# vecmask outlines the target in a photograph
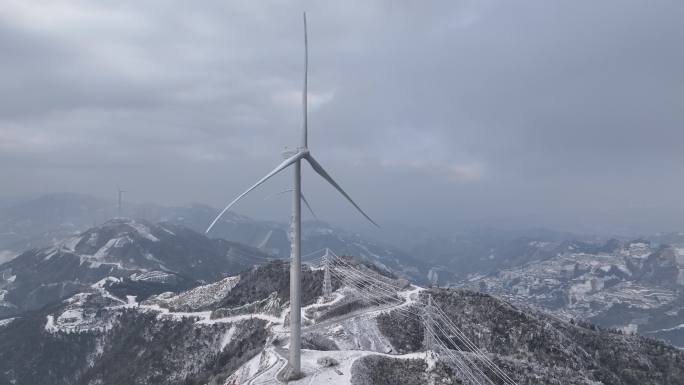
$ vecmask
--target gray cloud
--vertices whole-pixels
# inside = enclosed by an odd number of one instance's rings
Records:
[[[547,226],[583,231],[670,230],[684,227],[681,168],[684,161],[684,52],[679,47],[684,39],[683,4],[675,1],[525,2],[474,1],[421,3],[415,2],[219,2],[58,1],[45,4],[9,0],[0,13],[0,175],[4,197],[67,190],[111,195],[117,182],[131,190],[131,199],[169,203],[200,201],[220,206],[277,164],[284,146],[296,146],[301,122],[299,100],[302,54],[300,9],[309,10],[311,53],[311,144],[319,159],[367,210],[383,221],[438,226],[482,225]],[[363,226],[334,192],[307,172],[305,176],[311,202],[330,220]],[[263,201],[258,194],[240,206],[239,211],[252,216],[287,220],[287,203],[276,200]],[[261,190],[262,197],[289,184],[289,176],[279,177]]]

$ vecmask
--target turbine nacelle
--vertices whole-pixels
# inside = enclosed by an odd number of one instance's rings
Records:
[[[298,147],[294,149],[291,149],[287,147],[285,147],[281,154],[283,159],[287,159],[293,156],[299,152],[303,149],[307,150],[308,152],[308,148],[304,147]]]

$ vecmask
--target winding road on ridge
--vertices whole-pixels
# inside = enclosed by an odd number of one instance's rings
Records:
[[[381,352],[368,350],[336,351],[314,351],[302,349],[302,369],[307,375],[298,381],[290,381],[289,384],[349,384],[351,379],[351,366],[357,358],[370,354],[385,354]],[[268,360],[268,366],[261,367],[247,379],[246,384],[255,385],[282,384],[277,378],[280,373],[287,368],[288,351],[285,347],[272,346],[269,341],[260,355],[254,358],[262,361],[274,356],[275,360]],[[399,303],[367,307],[302,328],[302,333],[308,333],[354,318],[386,311],[390,311],[396,308],[407,306],[416,301],[419,293],[424,289],[413,285],[410,290],[397,292],[404,300]],[[341,361],[338,367],[321,367],[315,364],[315,358],[321,356],[331,356]],[[338,297],[331,302],[314,304],[302,309],[303,313],[307,308],[319,307],[339,300],[344,296],[338,293]],[[284,334],[284,333],[274,331],[274,334]],[[313,357],[313,366],[310,362]],[[415,353],[408,356],[413,357]],[[305,365],[308,361],[309,365]]]

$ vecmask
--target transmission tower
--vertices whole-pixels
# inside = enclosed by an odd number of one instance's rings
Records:
[[[433,311],[432,298],[431,294],[426,294],[426,305],[424,311],[425,337],[426,352],[431,355],[435,347],[434,340],[434,328],[433,324],[434,322]]]
[[[323,256],[324,268],[323,293],[324,299],[326,301],[332,300],[332,288],[330,271],[331,257],[328,249],[326,247],[324,258]]]

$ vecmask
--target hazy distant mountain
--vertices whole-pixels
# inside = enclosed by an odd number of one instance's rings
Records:
[[[541,260],[554,256],[570,243],[575,244],[579,247],[587,247],[588,243],[576,240],[581,238],[574,234],[557,232],[545,230],[509,231],[494,229],[475,229],[456,233],[450,236],[444,236],[427,238],[416,244],[410,249],[409,253],[429,267],[429,280],[435,284],[446,285],[461,281],[471,276],[493,273],[501,269],[518,266],[534,260]]]
[[[122,280],[112,277],[88,286],[58,304],[0,323],[0,384],[166,384],[226,384],[277,383],[276,374],[285,364],[287,336],[283,329],[287,322],[288,263],[277,261],[183,292],[143,296],[134,288],[122,289]],[[684,385],[684,353],[655,340],[598,329],[588,324],[566,322],[538,311],[518,308],[488,295],[452,289],[434,289],[422,292],[432,294],[435,303],[504,371],[519,384],[594,385]],[[301,383],[324,383],[366,385],[384,384],[407,385],[430,383],[451,384],[463,383],[463,377],[440,356],[427,355],[422,324],[404,313],[418,310],[418,288],[410,287],[400,294],[406,299],[403,304],[381,310],[346,288],[338,290],[334,301],[325,304],[320,300],[323,272],[304,266],[304,297],[303,364],[309,374]]]
[[[48,246],[60,241],[78,232],[112,217],[115,215],[114,206],[106,200],[86,195],[67,193],[69,194],[52,194],[43,196],[36,199],[6,207],[0,208],[0,263],[13,257],[30,248]]]
[[[15,255],[28,249],[50,246],[62,241],[91,227],[96,226],[118,216],[117,203],[113,200],[73,193],[53,193],[20,203],[8,206],[0,209],[0,252],[4,250],[6,256],[11,253]],[[139,218],[153,223],[160,222],[178,223],[197,231],[203,230],[216,213],[215,209],[201,205],[189,205],[185,207],[168,207],[151,204],[124,203],[122,213],[122,217]],[[229,213],[228,218],[238,218],[242,222],[247,222],[248,219]]]
[[[128,280],[130,285],[146,286],[150,290],[175,290],[191,287],[203,282],[214,281],[235,273],[256,263],[263,263],[272,257],[254,248],[229,241],[209,239],[203,235],[183,227],[168,223],[154,225],[144,221],[121,219],[115,219],[76,235],[54,246],[26,251],[11,261],[0,265],[0,316],[13,316],[28,310],[34,310],[86,288],[104,278],[109,277]]]
[[[0,263],[8,259],[30,248],[50,246],[89,228],[95,223],[102,223],[116,215],[116,203],[112,201],[83,195],[66,193],[48,195],[0,210]],[[327,247],[339,254],[355,255],[367,258],[421,282],[426,282],[429,267],[413,258],[407,253],[385,244],[357,234],[337,228],[320,221],[308,221],[303,223],[303,256]],[[256,220],[229,212],[216,225],[209,236],[251,246],[278,257],[289,257],[290,243],[288,236],[289,224]],[[151,222],[161,222],[179,225],[202,233],[220,210],[205,205],[195,204],[177,207],[169,207],[150,204],[125,203],[123,214],[132,217],[143,218]],[[319,252],[311,257],[321,257]]]

